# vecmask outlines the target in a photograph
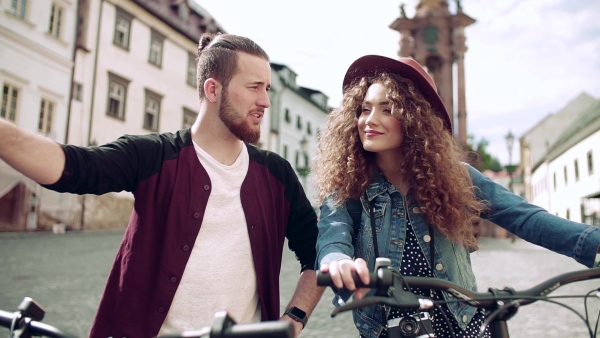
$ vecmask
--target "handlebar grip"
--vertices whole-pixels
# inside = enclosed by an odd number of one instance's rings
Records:
[[[353,271],[352,276],[355,284],[357,288],[373,288],[377,286],[377,281],[379,280],[378,276],[374,273],[370,273],[370,280],[369,284],[363,283],[359,276]],[[316,273],[317,277],[317,285],[320,286],[330,286],[328,287],[336,288],[333,282],[329,273],[327,272],[323,272],[317,269]]]
[[[294,330],[292,324],[286,321],[271,321],[269,322],[264,322],[252,324],[240,324],[234,325],[224,331],[224,337],[231,338],[252,338],[260,336],[260,337],[277,338],[290,338],[294,337]]]

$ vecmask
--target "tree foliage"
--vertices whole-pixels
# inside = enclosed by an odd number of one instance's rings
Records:
[[[467,142],[467,145],[465,145],[465,151],[467,155],[467,161],[473,166],[480,171],[491,170],[495,172],[502,171],[503,168],[498,159],[487,152],[487,148],[489,144],[488,140],[482,137],[480,140],[476,140],[474,135],[469,135]]]

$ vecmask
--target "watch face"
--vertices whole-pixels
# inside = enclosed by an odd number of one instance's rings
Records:
[[[301,320],[302,320],[306,317],[306,313],[302,310],[296,307],[293,307],[285,311],[289,314],[291,314],[297,317]]]

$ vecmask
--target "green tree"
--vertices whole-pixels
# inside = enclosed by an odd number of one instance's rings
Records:
[[[480,171],[491,170],[495,172],[499,172],[503,169],[498,159],[487,152],[487,148],[490,142],[484,138],[477,140],[474,135],[469,135],[465,149],[467,153],[467,161],[473,166]]]

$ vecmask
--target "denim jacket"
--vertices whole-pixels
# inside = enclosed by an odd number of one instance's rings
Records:
[[[420,246],[436,277],[450,281],[473,291],[477,290],[475,277],[471,265],[469,250],[449,240],[434,229],[434,263],[430,262],[430,245],[431,237],[428,230],[428,221],[418,206],[404,196],[378,173],[373,179],[366,189],[366,196],[374,205],[375,226],[380,256],[390,258],[394,269],[399,269],[403,251],[406,233],[405,218],[409,218]],[[593,266],[596,253],[600,244],[600,228],[590,226],[559,218],[513,194],[503,187],[495,183],[466,163],[478,198],[487,201],[489,209],[481,216],[525,240],[553,251],[573,258],[577,261],[589,267]],[[352,243],[353,233],[352,219],[345,205],[335,206],[330,196],[323,203],[318,224],[319,234],[317,242],[318,264],[327,264],[340,259],[358,257],[365,259],[370,270],[374,270],[375,260],[368,205],[363,196],[361,200],[363,207],[360,232],[354,248]],[[377,337],[383,328],[384,317],[378,305],[353,311],[354,322],[361,334],[370,337]],[[461,302],[448,303],[448,308],[459,326],[465,330],[477,309]],[[344,299],[338,293],[333,302],[337,307]],[[452,299],[451,295],[444,293],[445,299]]]

